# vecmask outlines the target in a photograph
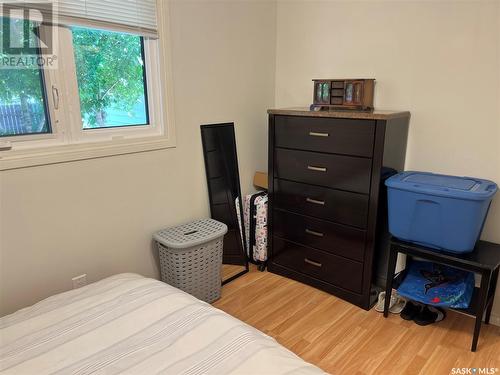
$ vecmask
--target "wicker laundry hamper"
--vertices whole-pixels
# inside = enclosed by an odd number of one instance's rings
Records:
[[[154,239],[158,245],[162,281],[182,290],[206,302],[210,303],[220,298],[221,292],[221,274],[223,243],[223,238],[227,231],[227,225],[212,219],[203,219],[191,223],[162,230],[154,234]]]

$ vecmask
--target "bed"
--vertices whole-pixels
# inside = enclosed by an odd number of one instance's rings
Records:
[[[18,311],[0,319],[0,372],[7,374],[180,374],[224,374],[229,373],[252,374],[324,374],[321,370],[307,363],[280,345],[272,338],[219,310],[179,290],[161,282],[134,274],[119,274],[81,288],[50,297],[30,307]]]

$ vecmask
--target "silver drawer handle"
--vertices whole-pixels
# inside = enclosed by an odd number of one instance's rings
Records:
[[[306,197],[306,202],[319,205],[325,205],[325,201],[316,200],[308,197],[307,199]]]
[[[308,165],[307,168],[309,170],[322,172],[326,172],[327,170],[327,168],[323,167],[312,166]]]
[[[329,133],[313,132],[309,132],[309,136],[322,137],[329,137]]]
[[[317,267],[322,267],[322,264],[321,263],[310,260],[308,258],[304,258],[304,262]]]
[[[314,231],[307,229],[305,229],[305,232],[308,234],[319,237],[323,237],[324,235],[324,233]]]

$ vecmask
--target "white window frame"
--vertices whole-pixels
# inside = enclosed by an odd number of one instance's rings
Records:
[[[112,128],[90,129],[83,130],[74,58],[72,44],[72,35],[69,27],[59,26],[58,37],[60,43],[58,69],[44,71],[44,80],[46,87],[48,112],[50,117],[52,133],[27,135],[0,138],[0,170],[12,169],[40,165],[64,162],[175,147],[175,134],[173,96],[172,92],[173,84],[171,69],[170,40],[169,29],[163,20],[169,20],[167,2],[157,1],[159,39],[144,38],[145,63],[148,97],[149,125]],[[13,147],[9,150],[1,151],[2,147],[9,146]],[[59,103],[57,110],[54,104],[57,99]],[[42,28],[41,32],[48,32]]]

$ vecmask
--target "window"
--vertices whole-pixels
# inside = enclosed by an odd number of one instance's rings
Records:
[[[82,28],[73,28],[72,33],[79,92],[83,129],[90,129],[142,125],[149,125],[149,120],[144,60],[143,37],[127,34]]]
[[[11,71],[4,70],[0,71],[0,136],[10,136],[34,134],[45,134],[50,132],[49,117],[46,110],[46,104],[42,72],[38,69],[28,68],[24,68]]]
[[[61,143],[77,143],[109,141],[115,138],[137,138],[163,134],[163,123],[159,66],[158,40],[125,32],[110,31],[86,27],[71,26],[59,27],[58,38],[63,48],[58,55],[58,68],[49,70],[31,66],[24,68],[18,66],[14,69],[0,69],[1,130],[0,137],[17,136],[24,134],[51,134]],[[40,141],[32,137],[28,143],[23,137],[12,137],[23,147],[39,147]],[[51,129],[49,111],[56,117],[60,129]],[[40,32],[50,33],[50,28],[59,26],[40,26]],[[45,92],[47,84],[51,95],[51,104],[46,98]]]
[[[0,168],[5,169],[1,164],[10,157],[20,159],[21,152],[34,154],[40,149],[44,149],[44,155],[60,152],[54,146],[63,146],[61,153],[73,150],[74,155],[82,155],[81,149],[89,150],[93,147],[105,157],[107,149],[116,149],[116,154],[169,147],[173,146],[172,116],[169,112],[171,97],[167,91],[169,75],[161,68],[161,57],[167,56],[165,43],[160,43],[156,22],[156,0],[130,0],[126,4],[117,0],[106,2],[90,0],[58,0],[59,20],[35,21],[22,18],[24,6],[33,6],[34,2],[20,3],[21,11],[14,17],[0,17]],[[12,43],[12,35],[17,29],[19,36],[16,43],[27,48],[25,54],[22,49],[10,55],[5,41]],[[30,57],[32,64],[18,64],[6,70],[4,58],[16,57],[11,61],[21,61]],[[45,54],[49,44],[56,48],[52,61],[55,67],[47,63],[52,56]],[[56,30],[57,35],[52,44],[47,42]],[[40,46],[36,51],[33,47],[34,41]],[[48,9],[39,12],[45,16]],[[158,7],[166,6],[160,1]],[[43,63],[32,63],[40,59]],[[135,8],[129,5],[136,2]]]
[[[50,133],[50,123],[48,114],[46,108],[46,101],[43,75],[43,71],[37,67],[21,67],[14,69],[0,69],[0,137],[8,137],[21,135],[40,134]],[[23,21],[16,19],[3,19],[3,22],[9,22],[12,34],[16,36],[22,47]],[[1,57],[11,57],[11,54],[7,51],[1,53]],[[4,40],[4,27],[0,28],[0,38]],[[35,26],[29,22],[29,27],[33,29]]]

